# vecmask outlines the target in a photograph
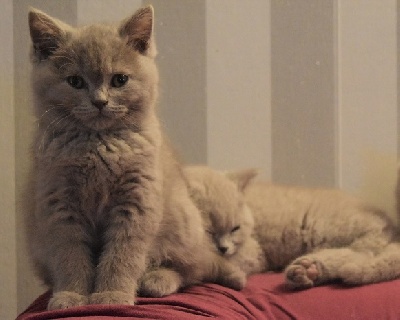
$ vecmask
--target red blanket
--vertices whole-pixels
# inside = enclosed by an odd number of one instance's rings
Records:
[[[126,320],[135,319],[159,319],[190,320],[212,318],[232,320],[239,319],[269,319],[273,320],[290,319],[346,320],[347,319],[358,320],[400,319],[400,280],[393,281],[359,287],[345,287],[337,284],[319,287],[301,291],[290,291],[284,285],[283,275],[270,273],[251,276],[246,287],[240,293],[218,285],[210,284],[188,288],[184,292],[175,294],[162,298],[139,298],[136,306],[102,305],[92,305],[64,310],[46,311],[46,307],[50,294],[46,293],[38,298],[17,320],[38,320],[61,319],[76,320],[80,319],[89,320],[97,319],[108,320],[122,319]]]

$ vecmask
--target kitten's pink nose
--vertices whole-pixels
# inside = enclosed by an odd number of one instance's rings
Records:
[[[94,100],[96,101],[92,101],[92,103],[97,109],[102,110],[108,103],[108,101],[106,100]]]

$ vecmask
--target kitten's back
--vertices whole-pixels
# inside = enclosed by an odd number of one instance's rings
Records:
[[[316,189],[296,187],[279,186],[267,183],[258,182],[249,186],[245,192],[245,199],[253,213],[255,221],[255,232],[261,245],[274,263],[276,268],[281,268],[297,257],[303,254],[319,248],[348,246],[357,238],[363,236],[367,231],[379,235],[392,228],[391,222],[387,216],[379,210],[340,190],[328,189]]]

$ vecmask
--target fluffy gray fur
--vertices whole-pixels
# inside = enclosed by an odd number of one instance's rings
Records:
[[[229,261],[238,265],[248,274],[264,271],[277,271],[284,269],[288,285],[297,288],[306,288],[336,280],[353,285],[366,284],[394,279],[400,277],[400,245],[397,241],[396,228],[384,213],[345,193],[337,190],[314,189],[280,186],[260,182],[250,183],[257,173],[253,170],[245,170],[236,173],[224,174],[205,167],[189,167],[185,169],[192,196],[202,213],[206,228],[215,244],[216,250]]]
[[[158,73],[154,59],[156,52],[153,37],[153,7],[144,7],[117,26],[101,25],[74,28],[37,10],[29,12],[29,22],[32,41],[32,82],[37,129],[34,139],[32,177],[27,197],[26,206],[29,245],[34,263],[39,275],[54,293],[47,308],[52,309],[66,308],[87,304],[133,304],[138,290],[142,295],[161,296],[175,292],[183,287],[203,281],[213,281],[239,289],[244,286],[245,276],[237,267],[233,267],[213,251],[204,231],[200,214],[190,199],[180,165],[161,131],[155,108],[158,92]]]

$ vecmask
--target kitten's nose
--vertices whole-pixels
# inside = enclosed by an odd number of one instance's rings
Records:
[[[97,109],[102,110],[108,103],[108,101],[106,100],[94,100],[96,101],[92,101],[92,103]]]
[[[227,252],[228,248],[229,247],[221,246],[217,248],[219,249],[218,250],[222,253],[220,254],[225,254]]]

